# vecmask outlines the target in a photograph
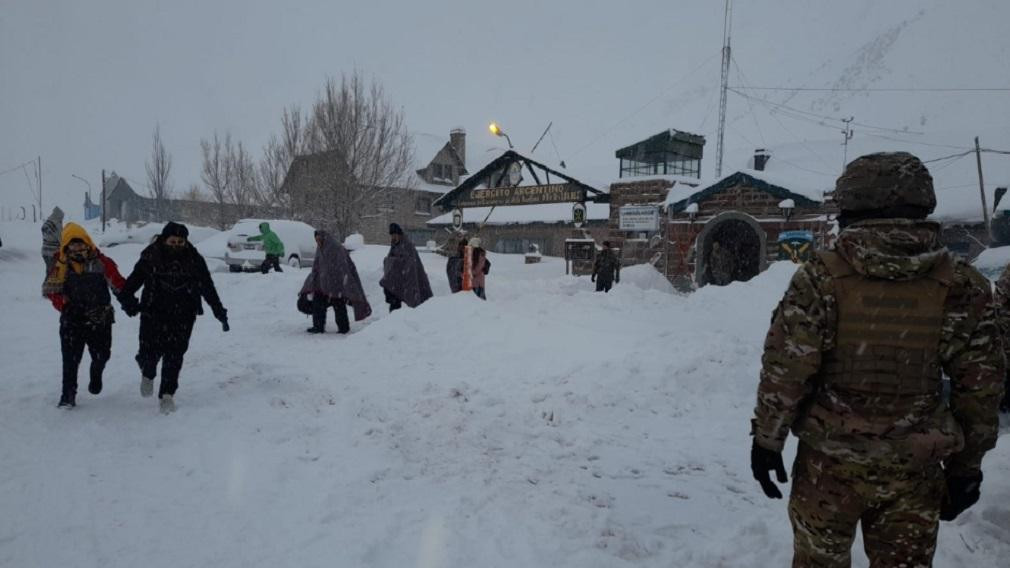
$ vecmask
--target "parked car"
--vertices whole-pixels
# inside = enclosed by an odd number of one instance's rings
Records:
[[[265,221],[284,243],[285,257],[282,261],[293,268],[310,267],[313,263],[316,246],[313,227],[298,221],[259,219],[242,219],[228,230],[195,245],[205,257],[223,260],[232,272],[251,271],[258,271],[265,258],[262,241],[248,242],[248,237],[260,235],[259,225]]]

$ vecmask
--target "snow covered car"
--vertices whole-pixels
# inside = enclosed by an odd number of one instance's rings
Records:
[[[265,222],[269,224],[272,231],[276,233],[285,246],[285,258],[281,261],[292,267],[310,267],[313,263],[316,246],[313,227],[298,221],[259,219],[242,219],[228,230],[195,245],[205,257],[223,260],[232,272],[240,272],[244,270],[258,270],[265,258],[262,241],[248,242],[248,238],[260,234],[259,225]]]

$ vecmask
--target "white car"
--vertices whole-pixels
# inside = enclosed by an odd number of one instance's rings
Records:
[[[265,259],[262,242],[258,241],[249,242],[247,238],[260,235],[259,227],[261,223],[268,223],[272,231],[276,233],[284,245],[285,257],[282,262],[292,267],[309,267],[313,264],[316,247],[313,227],[298,221],[259,219],[242,219],[232,228],[195,245],[206,258],[216,258],[224,261],[232,272],[239,272],[245,270],[258,270]]]

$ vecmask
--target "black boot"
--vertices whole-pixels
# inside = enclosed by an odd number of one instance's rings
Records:
[[[306,331],[311,334],[316,334],[325,333],[325,330],[314,327],[309,327]]]
[[[75,394],[71,393],[64,393],[61,397],[59,402],[58,407],[65,408],[72,408],[76,406],[75,398]]]
[[[90,380],[88,388],[89,392],[94,395],[97,395],[101,393],[103,387],[103,383],[101,375],[93,375]]]

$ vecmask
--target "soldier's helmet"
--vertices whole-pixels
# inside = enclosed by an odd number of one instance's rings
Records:
[[[834,199],[842,212],[861,212],[889,210],[922,210],[926,216],[936,208],[936,198],[932,178],[926,166],[915,156],[906,152],[868,154],[849,163],[835,184]]]

